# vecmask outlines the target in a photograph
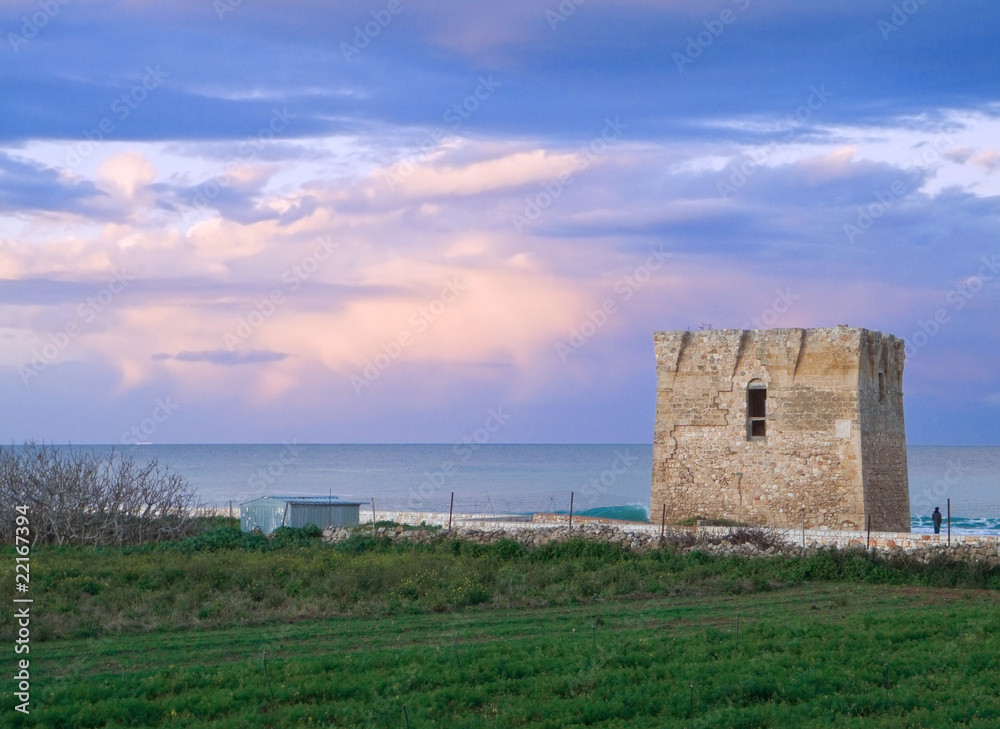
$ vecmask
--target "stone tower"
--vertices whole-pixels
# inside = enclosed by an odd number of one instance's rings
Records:
[[[909,531],[909,503],[902,393],[904,341],[891,335],[845,326],[821,329],[663,331],[654,333],[658,385],[654,433],[651,517],[658,520],[665,504],[668,523],[698,515],[775,526],[806,526],[810,528],[866,529],[885,531]]]

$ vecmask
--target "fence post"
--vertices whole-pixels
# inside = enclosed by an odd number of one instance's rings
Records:
[[[661,525],[660,539],[662,541],[664,537],[665,527],[665,514],[666,506],[665,501],[662,506]]]
[[[870,543],[871,521],[871,516],[869,513],[867,521],[867,530],[866,547],[867,551],[870,547]]]
[[[801,527],[802,547],[805,548],[805,508],[800,506],[801,516]]]
[[[950,548],[951,540],[951,536],[950,513],[950,497],[947,500],[947,535],[948,545]]]
[[[452,527],[452,521],[454,501],[454,492],[451,492],[451,502],[450,506],[449,515],[448,530],[451,531]]]
[[[375,532],[376,519],[375,502],[373,497],[371,500],[372,505],[373,523],[373,537]]]
[[[569,514],[569,529],[572,529],[573,507],[574,501],[574,492],[571,491],[571,496]]]

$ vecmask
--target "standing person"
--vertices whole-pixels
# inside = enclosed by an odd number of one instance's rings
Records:
[[[932,520],[935,534],[940,534],[941,525],[942,519],[942,515],[939,509],[939,507],[935,507],[934,511],[932,515]]]

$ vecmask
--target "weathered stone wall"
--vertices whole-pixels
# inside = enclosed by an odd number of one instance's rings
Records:
[[[990,566],[1000,564],[1000,536],[952,536],[950,545],[944,535],[921,535],[905,533],[862,533],[858,532],[779,530],[764,535],[766,544],[755,544],[740,537],[740,529],[716,527],[668,528],[662,540],[659,527],[653,525],[600,523],[596,521],[573,527],[535,522],[479,524],[465,524],[451,529],[425,529],[405,530],[401,527],[378,528],[374,534],[394,541],[433,544],[455,539],[489,545],[503,539],[509,539],[528,547],[536,547],[555,542],[577,539],[617,544],[626,550],[640,552],[665,548],[676,548],[683,552],[699,550],[721,555],[762,556],[777,554],[804,556],[821,549],[863,549],[891,553],[907,553],[925,561],[943,558],[984,562]],[[370,525],[352,528],[328,528],[323,535],[324,540],[336,542],[346,540],[355,531],[371,534]],[[441,514],[437,520],[428,520],[427,524],[447,522],[447,514]]]
[[[699,516],[773,525],[845,529],[862,529],[871,513],[873,529],[907,530],[909,521],[901,398],[902,342],[893,337],[847,326],[828,329],[669,331],[654,333],[658,380],[651,513],[656,518],[665,504],[668,522]],[[747,387],[754,382],[766,386],[766,436],[751,437],[748,424]],[[873,379],[861,388],[863,348],[893,367],[883,374],[883,398],[879,401],[877,359]],[[865,471],[865,452],[871,457],[876,471]],[[887,380],[895,380],[891,394],[886,397]],[[862,408],[862,398],[877,398]]]
[[[902,374],[905,354],[903,341],[891,336],[869,331],[862,337],[859,370],[859,394],[865,514],[871,516],[872,528],[882,530],[905,531],[909,524],[909,500],[902,393]]]

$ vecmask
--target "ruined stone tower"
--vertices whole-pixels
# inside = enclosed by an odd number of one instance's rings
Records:
[[[654,435],[651,516],[657,520],[665,503],[668,524],[698,515],[757,524],[797,527],[804,521],[807,528],[864,529],[871,517],[871,530],[909,531],[909,503],[902,396],[904,341],[891,335],[839,325],[828,329],[664,331],[654,333],[658,385]]]

